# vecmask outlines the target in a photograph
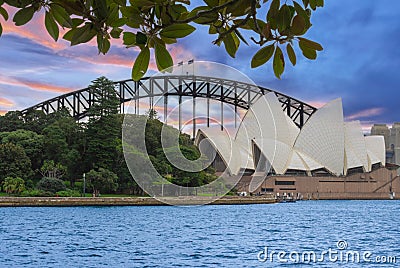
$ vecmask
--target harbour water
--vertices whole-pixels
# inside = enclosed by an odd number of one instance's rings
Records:
[[[400,267],[400,201],[301,201],[303,202],[259,205],[234,205],[182,207],[161,206],[139,207],[35,207],[0,208],[0,267],[315,267]]]

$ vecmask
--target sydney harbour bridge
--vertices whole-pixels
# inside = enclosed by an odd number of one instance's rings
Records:
[[[276,94],[283,110],[294,122],[297,126],[301,128],[316,109],[310,105],[294,98],[267,88],[248,83],[226,79],[205,76],[187,75],[189,76],[175,75],[161,75],[157,76],[147,77],[138,81],[128,80],[119,81],[114,83],[116,94],[120,102],[120,112],[125,114],[126,104],[130,104],[130,113],[139,114],[139,110],[140,102],[147,101],[151,109],[155,104],[155,99],[162,99],[161,109],[163,110],[163,117],[165,122],[167,118],[169,99],[174,98],[178,98],[178,127],[182,130],[182,116],[181,105],[183,97],[192,99],[193,106],[192,125],[193,136],[195,136],[196,130],[196,101],[202,98],[206,100],[205,108],[206,112],[205,120],[208,127],[210,126],[210,101],[216,101],[220,103],[219,113],[221,129],[224,127],[224,104],[229,104],[237,114],[238,109],[247,109],[262,95],[272,92]],[[33,110],[40,110],[48,114],[67,108],[73,117],[78,120],[85,118],[90,107],[99,100],[103,96],[89,87],[55,97],[37,104],[22,111],[22,115],[26,115]],[[161,103],[157,103],[158,109]],[[235,116],[235,128],[237,124]]]

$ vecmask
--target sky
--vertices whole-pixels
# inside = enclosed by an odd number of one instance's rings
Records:
[[[329,101],[340,97],[343,101],[343,106],[346,120],[360,120],[365,131],[374,123],[391,124],[400,120],[400,20],[398,16],[400,1],[349,0],[325,0],[325,7],[314,12],[312,19],[313,25],[305,37],[319,42],[324,48],[315,61],[306,60],[299,52],[297,65],[293,67],[288,63],[281,80],[274,77],[270,62],[255,69],[250,69],[250,60],[259,48],[251,43],[249,47],[242,43],[234,60],[222,48],[211,44],[216,36],[210,36],[206,27],[199,27],[192,35],[180,40],[177,44],[169,47],[175,63],[192,59],[196,61],[211,61],[226,64],[241,71],[257,84],[281,92],[318,107]],[[22,27],[15,27],[10,19],[7,23],[0,17],[4,30],[0,40],[0,115],[12,110],[21,110],[52,97],[88,86],[90,82],[101,75],[115,81],[130,79],[131,67],[138,52],[135,48],[126,49],[119,40],[114,42],[110,51],[106,56],[97,54],[97,45],[93,42],[72,47],[63,39],[55,43],[44,29],[44,14],[36,14],[32,22]],[[153,60],[150,64],[149,75],[157,69]]]

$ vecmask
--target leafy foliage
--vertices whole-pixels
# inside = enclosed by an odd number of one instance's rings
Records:
[[[22,179],[20,178],[6,177],[3,183],[3,190],[8,194],[19,194],[24,191],[25,191],[25,181]]]
[[[117,182],[118,178],[118,176],[114,173],[113,172],[103,168],[99,168],[98,172],[97,170],[92,170],[86,174],[86,177],[89,184],[92,188],[93,189],[93,193],[97,196],[99,196],[101,190],[102,191],[114,191],[116,190],[118,186]]]
[[[31,174],[31,163],[30,159],[26,155],[24,149],[20,146],[10,143],[6,143],[4,144],[0,144],[0,182],[7,177],[13,177],[28,178]]]
[[[37,184],[37,189],[43,191],[54,193],[61,191],[65,191],[66,189],[66,187],[62,180],[55,178],[43,177]]]
[[[325,0],[295,0],[282,2],[278,0],[206,0],[191,9],[190,0],[67,0],[50,0],[46,1],[38,0],[1,0],[0,5],[0,14],[6,21],[9,15],[3,6],[11,6],[17,8],[17,12],[13,15],[13,21],[16,26],[24,25],[30,21],[37,12],[45,12],[44,24],[50,36],[56,41],[60,38],[60,28],[67,29],[63,39],[68,40],[72,46],[88,42],[96,38],[99,53],[106,54],[110,48],[112,39],[123,39],[124,46],[141,49],[133,65],[132,72],[133,79],[138,80],[146,73],[150,59],[150,49],[154,50],[155,60],[160,71],[172,66],[173,62],[168,50],[167,46],[195,32],[197,26],[209,27],[209,34],[217,36],[213,43],[219,46],[223,43],[226,51],[231,57],[235,57],[241,43],[248,45],[250,41],[262,48],[255,54],[251,62],[253,68],[264,64],[272,58],[271,52],[274,47],[273,66],[275,75],[280,79],[285,67],[285,59],[282,47],[289,43],[287,54],[291,63],[296,65],[296,55],[291,47],[297,44],[305,57],[309,59],[315,59],[318,51],[323,50],[320,45],[303,37],[311,27],[311,14],[319,7],[323,7]],[[265,19],[260,19],[259,12],[267,7],[267,15]],[[257,37],[251,37],[243,31],[250,31]],[[0,36],[2,31],[0,23]]]

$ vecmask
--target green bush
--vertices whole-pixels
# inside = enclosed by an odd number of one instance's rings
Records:
[[[81,193],[79,191],[67,189],[68,190],[62,191],[58,191],[56,194],[57,196],[62,197],[80,197],[81,195]]]
[[[47,191],[53,193],[59,192],[60,191],[64,191],[66,190],[66,186],[65,186],[63,181],[59,179],[55,178],[52,178],[46,177],[44,178],[43,178],[38,182],[36,187],[38,190]]]
[[[48,197],[53,196],[53,193],[40,190],[36,189],[31,189],[33,190],[29,190],[23,191],[20,195],[20,196],[25,197]]]

